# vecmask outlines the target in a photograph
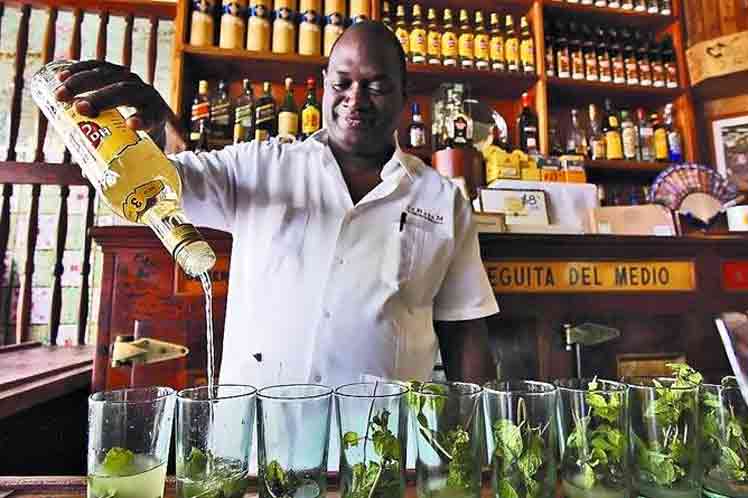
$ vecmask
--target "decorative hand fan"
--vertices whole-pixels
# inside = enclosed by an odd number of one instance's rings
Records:
[[[731,183],[714,169],[703,165],[686,163],[671,166],[659,174],[652,184],[648,200],[653,203],[661,204],[673,210],[707,224],[719,213],[740,200],[736,186]]]

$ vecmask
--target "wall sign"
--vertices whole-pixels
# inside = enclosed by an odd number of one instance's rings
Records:
[[[688,66],[692,85],[696,85],[706,79],[725,75],[741,71],[748,70],[748,31],[742,31],[695,44],[686,51]]]
[[[695,266],[692,261],[549,261],[538,260],[518,261],[489,261],[484,262],[492,287],[496,293],[543,293],[564,292],[583,293],[606,292],[675,292],[692,291],[696,290]]]
[[[722,263],[722,277],[723,289],[729,291],[748,291],[748,261],[727,261]]]

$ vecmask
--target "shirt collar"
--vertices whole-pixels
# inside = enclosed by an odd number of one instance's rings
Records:
[[[394,132],[395,150],[392,157],[383,167],[381,173],[381,178],[383,179],[396,171],[401,165],[411,180],[413,180],[417,174],[417,171],[420,166],[420,160],[416,157],[406,153],[400,147],[397,131]],[[322,128],[310,136],[308,140],[314,140],[324,145],[329,147],[328,142],[328,134],[326,129]]]

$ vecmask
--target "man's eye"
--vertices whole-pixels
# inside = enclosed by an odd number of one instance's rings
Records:
[[[347,89],[350,85],[350,83],[346,82],[333,82],[332,81],[331,86],[334,90],[338,92]]]
[[[390,92],[390,89],[388,85],[375,83],[368,86],[368,89],[371,94],[377,95],[381,95]]]

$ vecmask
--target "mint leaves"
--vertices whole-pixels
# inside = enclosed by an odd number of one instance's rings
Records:
[[[119,447],[112,447],[106,454],[101,466],[101,471],[109,476],[126,476],[135,473],[135,456],[132,451]]]
[[[712,478],[724,481],[744,481],[748,480],[748,426],[735,414],[736,409],[729,395],[718,388],[713,390],[706,386],[702,391],[701,401],[702,418],[701,422],[703,454],[705,469]],[[742,399],[739,394],[735,397],[737,402],[742,404]],[[719,397],[714,391],[721,394]]]

